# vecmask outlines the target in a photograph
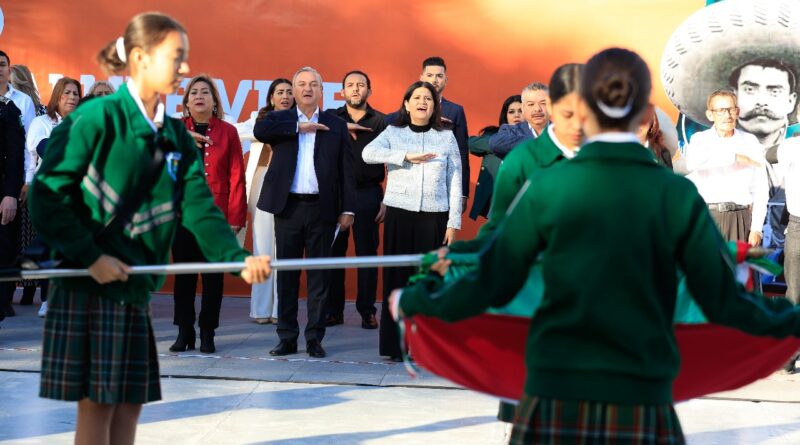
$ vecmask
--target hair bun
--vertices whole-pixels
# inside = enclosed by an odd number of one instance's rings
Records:
[[[126,69],[127,64],[120,59],[117,48],[117,39],[110,41],[97,55],[96,60],[104,71],[109,74],[120,74]]]
[[[629,77],[622,73],[611,73],[604,79],[595,86],[594,97],[599,101],[608,106],[617,108],[626,106],[629,102],[631,97],[635,95],[636,89]]]

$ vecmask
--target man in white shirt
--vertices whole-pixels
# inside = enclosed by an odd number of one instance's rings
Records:
[[[751,246],[761,245],[763,222],[766,216],[769,188],[761,146],[756,136],[735,128],[739,112],[735,93],[725,90],[717,90],[708,97],[706,116],[714,124],[711,129],[697,133],[692,137],[686,156],[688,176],[696,185],[700,194],[709,205],[709,209],[724,237],[729,240],[747,241]]]
[[[0,51],[0,95],[5,97],[11,99],[20,111],[26,134],[32,121],[36,116],[36,114],[32,99],[26,94],[14,89],[10,82],[11,68],[10,59],[5,52]]]

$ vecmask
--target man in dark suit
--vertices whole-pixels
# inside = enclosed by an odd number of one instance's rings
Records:
[[[322,97],[322,80],[317,70],[305,66],[295,73],[292,82],[297,107],[284,111],[271,112],[254,126],[255,139],[272,146],[273,154],[257,205],[259,209],[275,215],[276,258],[314,258],[329,256],[335,233],[348,229],[354,222],[355,192],[352,149],[346,123],[337,117],[321,112],[318,104]],[[296,353],[299,328],[297,318],[300,271],[281,271],[278,277],[278,302],[279,314],[277,331],[280,342],[269,354],[278,356]],[[325,270],[307,271],[308,309],[308,320],[305,333],[307,352],[311,357],[325,357],[321,342],[325,333],[325,300],[328,290],[330,272]]]
[[[9,98],[0,96],[0,266],[11,266],[17,258],[19,240],[17,210],[17,204],[24,181],[24,172],[23,159],[25,140],[25,134],[20,111]],[[0,302],[9,307],[17,283],[9,282],[0,283]],[[0,308],[0,320],[5,318],[5,308]]]
[[[353,172],[355,181],[357,204],[355,220],[352,231],[357,256],[376,256],[379,243],[379,226],[383,219],[386,207],[382,205],[383,193],[382,184],[385,178],[385,168],[383,164],[366,164],[361,157],[365,146],[371,142],[386,128],[385,115],[371,107],[368,102],[371,92],[371,83],[367,74],[361,71],[355,70],[349,72],[343,77],[342,92],[346,104],[338,109],[325,111],[346,121],[351,138],[354,159]],[[365,329],[376,329],[378,325],[375,306],[377,287],[377,268],[360,268],[358,272],[356,307],[362,319],[361,327]],[[330,326],[343,323],[344,318],[345,286],[345,269],[332,270],[327,305],[326,325]],[[346,256],[350,231],[342,231],[332,246],[332,256]]]
[[[446,127],[452,130],[455,136],[461,157],[462,173],[462,213],[467,209],[466,202],[469,195],[470,174],[467,121],[463,107],[444,98],[443,93],[448,81],[445,62],[443,58],[435,56],[424,60],[422,64],[422,71],[419,80],[431,83],[436,89],[439,96],[441,107],[441,117]],[[386,122],[391,124],[397,120],[397,111],[387,115]]]

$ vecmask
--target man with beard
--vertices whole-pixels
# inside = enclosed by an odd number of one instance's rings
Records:
[[[497,133],[489,139],[489,148],[497,157],[504,158],[516,146],[522,142],[538,137],[545,129],[549,123],[549,116],[547,110],[548,87],[542,83],[534,82],[522,89],[522,103],[525,120],[515,125],[503,124]]]
[[[343,77],[341,93],[347,105],[326,112],[345,120],[352,141],[353,163],[353,171],[356,189],[356,203],[353,236],[357,256],[376,256],[379,242],[379,225],[383,220],[385,209],[382,204],[383,194],[382,186],[385,176],[385,166],[380,164],[371,165],[364,162],[362,156],[363,148],[374,139],[386,128],[385,115],[371,107],[368,103],[371,92],[371,82],[367,74],[361,71],[352,70]],[[375,306],[377,286],[377,268],[360,268],[358,272],[358,285],[356,307],[362,318],[362,329],[376,329],[378,325]],[[343,315],[345,296],[344,269],[332,270],[327,302],[326,326],[331,326],[343,323]],[[332,245],[331,256],[336,257],[346,256],[350,230],[340,230]]]

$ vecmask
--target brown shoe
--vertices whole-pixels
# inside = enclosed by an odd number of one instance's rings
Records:
[[[375,314],[370,314],[366,316],[362,316],[362,323],[361,325],[363,329],[377,329],[378,327],[378,322],[376,318]]]
[[[342,324],[344,323],[343,319],[343,315],[339,314],[340,315],[330,314],[326,317],[325,324],[328,328],[329,327]]]
[[[262,325],[267,324],[271,324],[272,322],[271,318],[269,317],[265,317],[267,318],[256,318],[254,319],[256,323]]]

